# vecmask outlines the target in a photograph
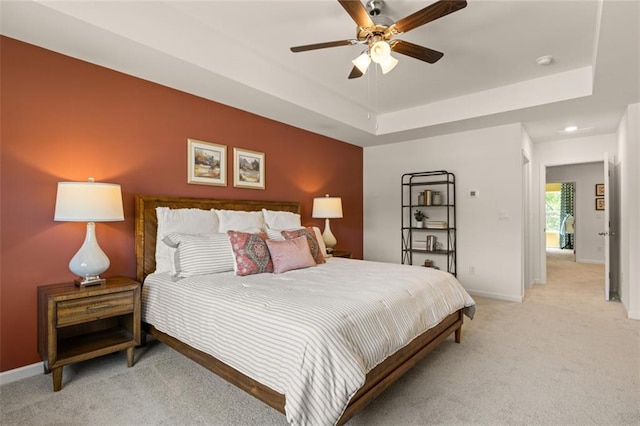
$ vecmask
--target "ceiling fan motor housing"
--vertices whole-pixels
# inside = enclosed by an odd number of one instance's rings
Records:
[[[376,16],[380,15],[386,3],[382,0],[369,0],[366,4],[367,11],[368,11],[370,16]]]

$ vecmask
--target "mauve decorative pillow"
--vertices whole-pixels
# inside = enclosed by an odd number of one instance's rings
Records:
[[[317,264],[321,264],[326,263],[325,255],[323,254],[315,234],[315,232],[312,227],[307,227],[302,229],[289,231],[282,231],[282,234],[286,240],[297,238],[303,236],[307,238],[308,245],[312,256]]]
[[[227,231],[235,259],[236,275],[243,276],[264,273],[269,273],[273,272],[273,263],[271,259],[268,247],[266,243],[267,236],[264,232],[254,233],[248,233],[236,231]]]
[[[317,265],[311,254],[307,240],[305,236],[301,236],[290,240],[267,240],[266,243],[268,247],[273,264],[275,273],[281,273],[296,269],[301,269]]]

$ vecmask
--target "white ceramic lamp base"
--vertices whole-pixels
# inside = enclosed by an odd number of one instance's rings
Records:
[[[326,246],[328,254],[329,253],[331,253],[337,243],[337,241],[335,237],[331,232],[330,223],[328,218],[326,218],[325,221],[325,228],[323,233],[322,236]]]
[[[69,264],[70,270],[80,278],[74,282],[80,287],[98,285],[103,285],[106,281],[98,276],[110,267],[110,261],[98,244],[95,232],[95,224],[92,222],[88,222],[86,236],[83,244],[71,260]]]

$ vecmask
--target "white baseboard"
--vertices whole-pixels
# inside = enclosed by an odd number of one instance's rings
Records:
[[[507,301],[520,303],[523,302],[524,298],[519,296],[505,295],[496,293],[481,291],[476,290],[467,288],[468,293],[472,296],[476,296]]]
[[[602,264],[606,263],[602,260],[594,259],[583,259],[579,258],[581,259],[576,259],[576,263],[595,264]]]
[[[640,320],[640,311],[628,311],[628,314],[627,312],[628,319],[639,320]]]
[[[25,366],[10,370],[0,373],[0,385],[4,385],[10,383],[26,378],[32,377],[44,373],[44,367],[43,362],[37,363]]]

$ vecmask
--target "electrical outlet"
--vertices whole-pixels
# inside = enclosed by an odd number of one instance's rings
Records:
[[[479,191],[475,189],[471,189],[473,190],[469,190],[468,194],[469,198],[478,198],[479,196]]]
[[[475,267],[473,266],[469,266],[469,273],[471,274],[475,274]]]

